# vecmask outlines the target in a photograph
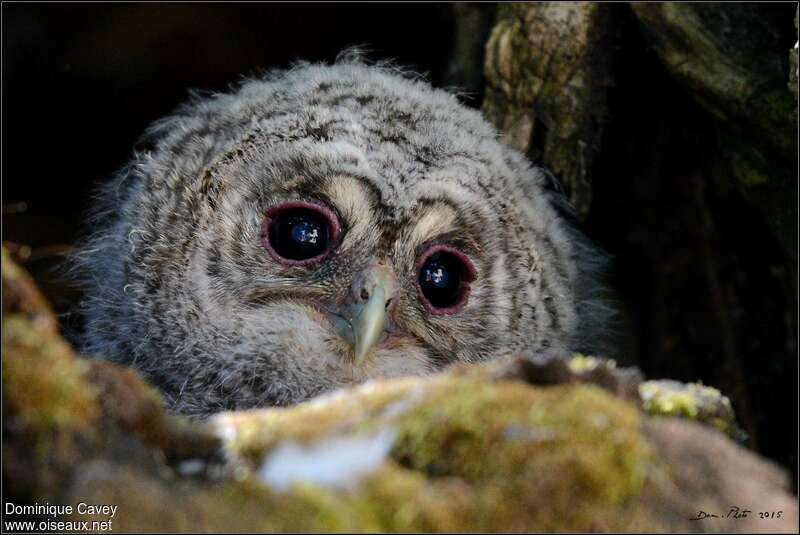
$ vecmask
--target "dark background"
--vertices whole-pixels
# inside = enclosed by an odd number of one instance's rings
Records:
[[[467,105],[481,107],[480,83],[452,73],[456,39],[455,11],[452,4],[244,4],[123,4],[95,5],[3,4],[3,238],[32,273],[60,314],[68,336],[79,337],[81,320],[70,313],[79,296],[58,270],[63,253],[88,230],[83,223],[93,188],[122,166],[146,125],[171,111],[186,98],[188,89],[223,90],[241,77],[269,68],[288,66],[293,60],[330,61],[346,46],[365,45],[375,59],[391,58],[429,76],[434,85],[463,85],[474,92]],[[763,216],[707,164],[706,154],[714,148],[715,133],[703,111],[668,76],[631,20],[623,19],[618,32],[626,45],[616,60],[617,82],[609,95],[609,124],[593,172],[594,201],[583,229],[613,256],[610,282],[617,293],[622,314],[617,360],[642,367],[648,377],[704,381],[730,395],[752,447],[797,471],[797,267],[794,259],[773,239]],[[781,44],[788,50],[795,40],[793,3],[765,12],[780,29]],[[797,202],[796,195],[787,194],[787,202]]]

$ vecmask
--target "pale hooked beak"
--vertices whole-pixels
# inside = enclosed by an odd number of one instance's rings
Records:
[[[366,357],[380,341],[384,333],[386,314],[386,305],[385,290],[383,285],[377,285],[373,293],[361,309],[360,314],[351,321],[355,337],[353,348],[356,365],[361,365]]]
[[[381,262],[372,265],[357,276],[353,282],[348,302],[341,310],[334,322],[335,329],[352,347],[355,364],[360,366],[379,343],[385,339],[387,324],[387,309],[395,292],[395,281],[393,271]]]

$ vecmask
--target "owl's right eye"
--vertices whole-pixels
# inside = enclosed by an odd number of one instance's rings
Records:
[[[302,201],[293,201],[276,206],[267,211],[261,232],[262,243],[273,258],[284,265],[308,265],[320,261],[326,257],[338,239],[340,231],[338,220],[331,210],[321,205]]]

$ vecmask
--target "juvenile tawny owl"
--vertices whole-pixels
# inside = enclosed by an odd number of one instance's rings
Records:
[[[243,83],[234,92],[194,98],[173,115],[155,123],[146,133],[147,148],[136,151],[132,160],[102,191],[93,224],[98,230],[79,255],[86,278],[87,353],[134,365],[162,390],[175,411],[203,416],[219,410],[294,403],[331,389],[370,378],[429,373],[455,361],[478,361],[510,354],[566,353],[590,348],[604,323],[605,309],[597,295],[597,253],[565,219],[566,204],[549,185],[549,176],[497,141],[496,133],[478,112],[462,106],[455,97],[395,68],[345,58],[332,65],[303,64]]]

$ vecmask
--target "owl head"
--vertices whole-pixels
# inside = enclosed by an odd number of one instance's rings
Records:
[[[303,64],[244,82],[229,93],[197,96],[171,116],[152,125],[132,160],[101,192],[93,224],[97,229],[78,257],[86,278],[87,352],[134,365],[162,389],[174,410],[200,416],[220,410],[294,403],[334,388],[372,378],[431,373],[453,362],[474,362],[512,354],[559,354],[588,349],[604,325],[605,309],[598,297],[597,266],[601,257],[568,222],[566,204],[552,188],[547,174],[498,141],[496,133],[479,113],[460,104],[456,97],[392,67],[345,57],[332,65]]]

